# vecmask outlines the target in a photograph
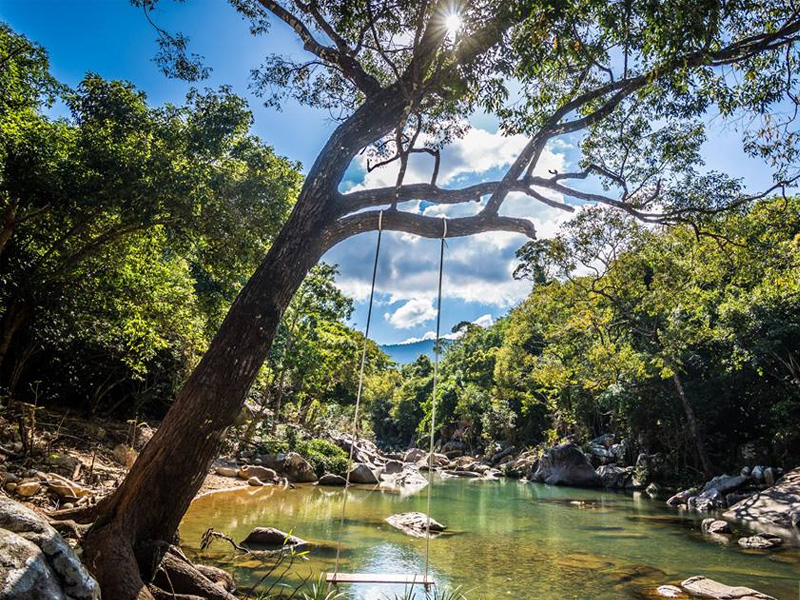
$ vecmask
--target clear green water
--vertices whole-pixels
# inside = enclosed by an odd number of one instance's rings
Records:
[[[655,587],[701,574],[732,585],[745,585],[784,600],[799,598],[800,554],[796,547],[769,552],[743,551],[736,543],[725,545],[711,541],[699,532],[701,516],[681,514],[643,496],[548,486],[505,480],[494,482],[448,479],[434,482],[431,516],[448,526],[449,534],[431,541],[431,571],[439,585],[458,585],[475,590],[471,597],[549,600],[579,599],[603,600],[653,597]],[[265,573],[258,558],[232,553],[226,543],[218,540],[203,554],[196,552],[202,533],[210,526],[240,541],[256,526],[273,526],[320,544],[307,561],[295,563],[292,575],[296,580],[309,574],[332,570],[343,490],[300,485],[293,491],[273,487],[249,488],[203,496],[193,503],[181,527],[182,544],[196,559],[235,570],[239,589],[247,589]],[[370,489],[351,489],[342,541],[342,572],[420,572],[424,564],[425,540],[407,537],[382,521],[394,513],[425,510],[425,492],[409,497]],[[343,587],[352,599],[375,600],[403,591],[402,586],[362,585]]]

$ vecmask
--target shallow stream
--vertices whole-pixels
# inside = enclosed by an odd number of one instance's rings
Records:
[[[603,600],[652,597],[656,586],[701,574],[731,585],[745,585],[783,600],[799,599],[800,553],[796,547],[772,551],[747,551],[738,547],[735,535],[727,545],[699,533],[702,516],[678,512],[641,495],[548,486],[505,480],[491,482],[462,479],[436,480],[432,493],[432,517],[449,527],[446,535],[430,540],[431,572],[439,585],[474,590],[470,598],[513,598],[537,600]],[[333,570],[343,490],[309,485],[292,490],[273,487],[247,488],[207,495],[194,501],[181,526],[182,543],[193,557],[235,571],[239,589],[248,589],[264,575],[262,563],[252,556],[235,554],[224,541],[216,540],[208,551],[197,553],[202,534],[209,526],[240,541],[256,526],[273,526],[320,545],[309,553],[309,560],[294,562],[289,578],[295,582],[311,574]],[[387,525],[382,519],[399,512],[425,511],[426,492],[410,496],[370,489],[351,489],[342,539],[341,572],[414,573],[423,570],[426,540],[409,537]],[[403,591],[403,586],[360,585],[341,587],[354,600],[379,600]]]

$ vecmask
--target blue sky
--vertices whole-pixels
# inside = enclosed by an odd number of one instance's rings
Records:
[[[181,102],[191,85],[164,77],[151,59],[156,52],[155,33],[142,14],[125,0],[0,0],[0,17],[18,31],[48,48],[53,74],[67,84],[76,85],[88,70],[108,78],[128,80],[147,93],[150,103]],[[238,93],[248,98],[255,117],[254,131],[280,153],[309,167],[334,126],[326,113],[287,102],[281,112],[264,107],[248,90],[248,75],[270,51],[302,56],[302,47],[287,28],[275,25],[266,36],[251,37],[247,24],[224,0],[191,0],[181,3],[163,0],[154,15],[159,25],[170,31],[180,31],[191,39],[190,50],[204,56],[212,72],[203,87],[231,86]],[[525,296],[529,286],[511,279],[514,252],[525,240],[521,236],[499,233],[448,241],[442,321],[443,332],[464,320],[487,323],[501,315]],[[438,241],[387,232],[379,268],[377,301],[372,336],[380,343],[392,343],[428,336],[435,325],[434,298],[437,271]],[[440,181],[454,185],[496,178],[525,141],[520,138],[501,138],[491,117],[475,116],[471,120],[474,129],[445,152]],[[768,167],[742,154],[739,133],[712,120],[711,135],[703,153],[708,168],[741,176],[752,190],[767,187],[771,181]],[[357,300],[353,324],[362,328],[376,234],[363,234],[340,244],[324,258],[341,266],[340,287]],[[568,214],[525,199],[510,197],[503,211],[532,218],[541,238],[553,234]],[[573,167],[578,156],[574,141],[549,147],[541,169]],[[377,185],[394,180],[391,170],[366,175],[362,165],[354,164],[347,185]],[[429,214],[463,214],[475,206],[444,208],[424,205],[418,208]],[[410,168],[410,176],[422,179],[431,167],[422,155]]]

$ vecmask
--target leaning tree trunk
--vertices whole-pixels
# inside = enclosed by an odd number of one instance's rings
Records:
[[[88,565],[98,579],[105,597],[117,600],[151,600],[152,596],[145,584],[152,578],[184,515],[218,453],[224,434],[237,415],[275,335],[283,311],[310,268],[317,262],[324,247],[320,235],[325,219],[321,208],[324,202],[307,202],[298,205],[265,259],[239,295],[205,355],[184,386],[153,439],[148,443],[118,490],[100,509],[100,515],[86,538],[84,549]]]
[[[704,439],[696,418],[694,410],[686,394],[679,375],[675,370],[673,376],[673,382],[684,409],[690,434],[696,447],[697,452],[704,474],[709,475],[713,474],[713,466],[708,455]]]

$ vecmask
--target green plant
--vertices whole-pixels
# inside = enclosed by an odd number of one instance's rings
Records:
[[[297,452],[300,454],[311,464],[318,476],[326,473],[342,474],[346,471],[348,455],[343,449],[326,440],[320,439],[312,439],[298,443],[296,447]]]
[[[324,581],[322,573],[316,583],[310,584],[308,591],[303,591],[301,596],[303,600],[338,600],[345,597],[345,595],[334,587]]]

